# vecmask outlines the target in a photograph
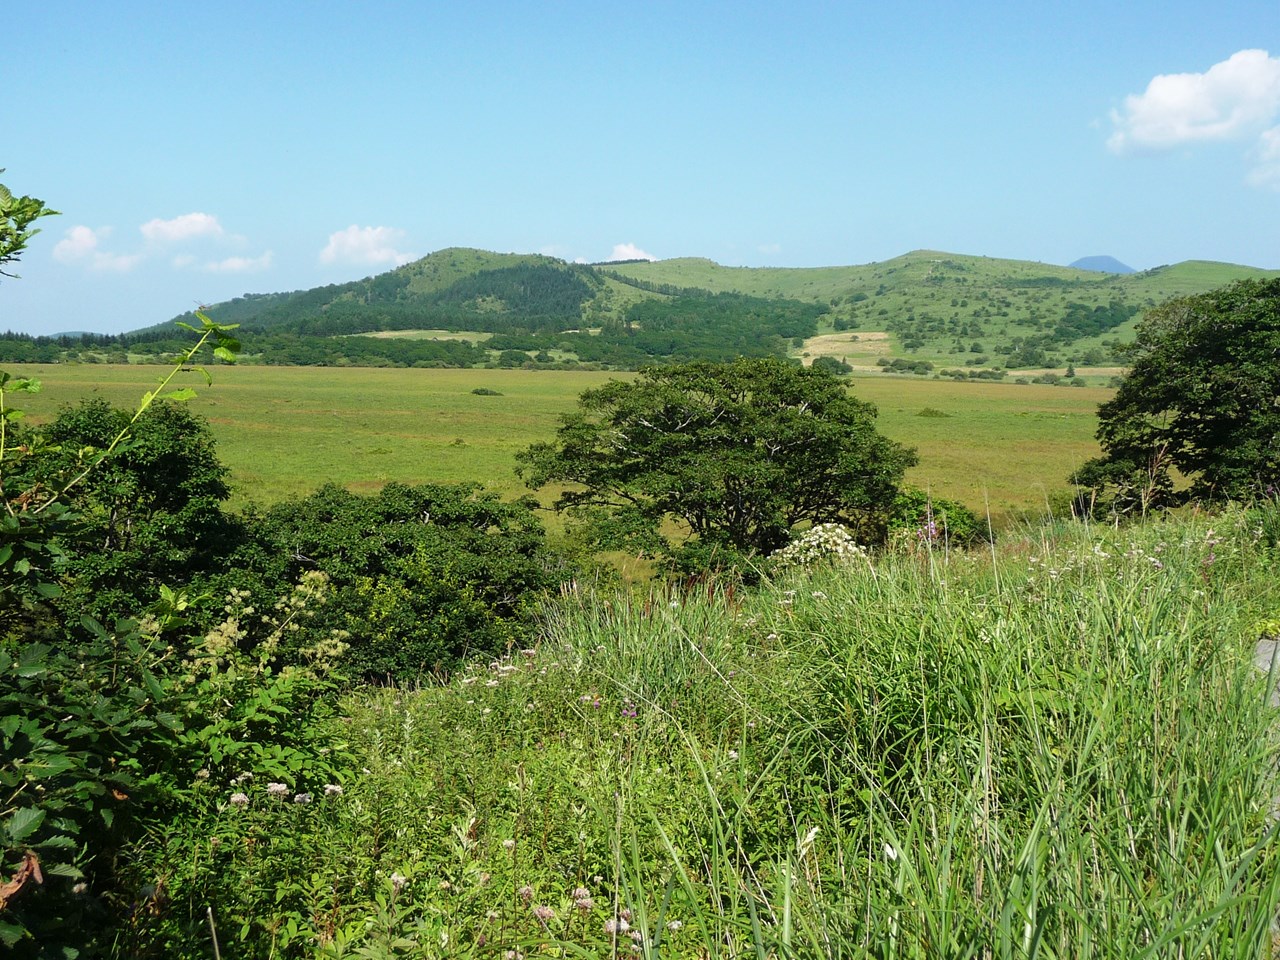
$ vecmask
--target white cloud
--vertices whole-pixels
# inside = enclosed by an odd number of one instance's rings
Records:
[[[368,265],[401,265],[415,258],[411,255],[398,250],[394,247],[403,240],[405,231],[385,226],[361,227],[354,224],[345,229],[331,234],[325,247],[319,254],[321,263],[350,263]]]
[[[1189,143],[1249,138],[1257,135],[1280,116],[1280,58],[1271,57],[1266,50],[1250,49],[1240,51],[1202,73],[1167,74],[1154,76],[1144,93],[1126,96],[1122,110],[1112,112],[1111,117],[1115,129],[1106,144],[1115,152],[1167,149]]]
[[[66,231],[65,237],[54,246],[53,257],[61,263],[83,263],[96,270],[122,272],[130,270],[144,258],[141,254],[117,254],[100,249],[100,244],[111,232],[109,226],[96,230],[83,225],[76,225]]]
[[[759,253],[767,255],[775,255],[781,253],[782,247],[780,243],[761,244],[757,248]]]
[[[148,241],[156,243],[175,243],[198,237],[221,237],[224,231],[216,216],[200,212],[192,212],[167,220],[155,218],[141,225],[139,229]]]
[[[98,232],[84,225],[77,225],[67,230],[64,238],[56,244],[53,250],[53,255],[56,260],[66,263],[82,259],[89,256],[97,249],[99,242]],[[110,231],[105,229],[101,233],[105,236]]]
[[[656,257],[632,243],[619,243],[614,246],[611,254],[606,260],[611,261],[641,259],[655,261]]]
[[[258,257],[253,258],[238,256],[231,256],[219,261],[212,261],[204,265],[203,269],[209,272],[228,273],[254,272],[269,268],[273,260],[273,251],[268,251]]]

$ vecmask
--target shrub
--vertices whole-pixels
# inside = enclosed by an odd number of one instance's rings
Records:
[[[933,497],[925,491],[915,488],[904,488],[896,497],[890,525],[891,537],[900,544],[927,546],[939,545],[967,548],[990,539],[989,528],[973,511],[956,501]]]
[[[332,595],[314,619],[284,639],[280,648],[287,661],[336,630],[347,632],[351,649],[344,663],[353,676],[411,681],[432,670],[448,670],[469,656],[495,656],[524,635],[541,592],[572,578],[574,569],[565,556],[549,547],[532,498],[507,503],[470,485],[426,485],[414,487],[390,483],[377,494],[363,497],[329,484],[308,497],[279,504],[254,520],[251,540],[232,558],[230,573],[210,580],[202,589],[220,594],[232,586],[249,592],[253,601],[263,602],[276,585],[292,583],[309,571],[322,571],[329,579]]]

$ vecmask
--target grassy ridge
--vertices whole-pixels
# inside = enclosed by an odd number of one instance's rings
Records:
[[[367,491],[388,482],[477,482],[508,497],[527,493],[514,473],[514,453],[535,441],[551,438],[560,415],[573,409],[580,392],[621,374],[484,370],[430,370],[279,367],[219,367],[212,388],[199,383],[193,408],[211,421],[222,459],[231,469],[236,503],[269,503],[307,493],[326,480]],[[882,433],[919,448],[921,464],[908,475],[908,481],[983,511],[989,507],[998,520],[1011,511],[1041,508],[1049,492],[1063,488],[1068,472],[1095,453],[1095,408],[1109,391],[872,377],[851,381],[854,393],[878,406]],[[123,406],[154,385],[155,368],[99,365],[13,366],[11,373],[41,378],[45,390],[24,400],[24,406],[37,422],[81,396],[96,395]],[[495,389],[503,396],[476,396],[475,388]]]

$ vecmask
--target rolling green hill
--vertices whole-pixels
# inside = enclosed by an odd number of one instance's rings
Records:
[[[806,268],[730,268],[701,257],[582,265],[536,254],[504,254],[466,248],[447,248],[399,268],[360,280],[292,292],[249,295],[205,308],[214,321],[241,324],[248,362],[383,366],[588,366],[626,370],[647,363],[694,359],[727,359],[744,354],[787,354],[805,359],[825,356],[917,374],[1049,376],[1075,368],[1096,378],[1112,374],[1144,310],[1173,296],[1197,293],[1270,272],[1231,264],[1191,261],[1131,274],[1110,274],[1040,263],[919,250],[885,261],[861,265]],[[75,359],[145,360],[175,352],[180,346],[171,321],[118,337],[38,338],[15,336],[0,340],[0,361]]]

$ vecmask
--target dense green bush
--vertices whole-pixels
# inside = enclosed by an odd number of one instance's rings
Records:
[[[889,526],[891,537],[901,542],[925,547],[948,546],[967,548],[990,539],[990,526],[970,509],[957,501],[934,497],[926,491],[909,487],[901,490],[895,499]]]
[[[351,649],[344,666],[353,676],[410,681],[430,671],[450,669],[468,657],[494,656],[522,638],[541,594],[575,575],[566,558],[549,546],[532,498],[508,503],[471,485],[428,485],[413,487],[390,483],[375,495],[361,496],[331,484],[302,499],[282,503],[251,519],[251,540],[232,556],[228,573],[210,580],[202,589],[219,595],[232,585],[249,592],[258,603],[278,585],[292,583],[308,571],[321,571],[330,579],[331,597],[310,626],[298,630],[281,647],[285,656],[335,630],[346,631]]]
[[[57,486],[57,478],[74,475],[98,451],[105,450],[127,427],[128,439],[60,498],[77,515],[75,526],[62,532],[56,542],[64,558],[58,569],[62,595],[57,602],[74,624],[84,614],[106,622],[135,614],[156,600],[160,584],[181,584],[217,566],[240,538],[240,525],[221,508],[229,493],[226,468],[217,457],[214,438],[205,420],[176,402],[156,402],[132,424],[133,414],[96,398],[66,408],[38,434],[48,448],[40,457],[30,457],[10,475],[10,482],[26,489]],[[20,436],[21,442],[35,442],[35,430]]]

